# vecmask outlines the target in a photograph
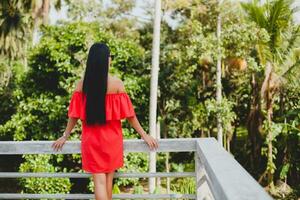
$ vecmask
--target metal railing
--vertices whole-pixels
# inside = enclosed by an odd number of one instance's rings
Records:
[[[226,151],[220,146],[214,138],[182,138],[178,139],[159,139],[159,147],[156,152],[195,152],[195,172],[177,172],[137,173],[115,173],[114,177],[130,178],[151,177],[195,177],[196,183],[196,194],[113,194],[113,199],[179,199],[216,200],[267,200],[272,199],[265,191],[237,161]],[[80,153],[80,141],[67,141],[61,151],[55,152],[51,147],[52,141],[0,141],[0,155],[33,154],[71,154]],[[30,194],[8,193],[0,193],[0,199],[39,199],[43,198],[54,199],[93,199],[95,194]],[[92,175],[88,173],[48,173],[44,172],[36,173],[6,172],[0,172],[0,178],[14,178],[37,177],[50,177],[87,178]],[[130,140],[124,140],[124,152],[150,152],[150,150],[143,140],[132,139]]]

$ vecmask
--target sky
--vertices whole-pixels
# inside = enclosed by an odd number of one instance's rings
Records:
[[[67,7],[65,6],[64,5],[60,11],[56,11],[55,9],[51,9],[50,12],[50,24],[54,24],[59,20],[63,20],[67,19]],[[133,10],[132,13],[132,15],[137,16],[144,17],[142,18],[147,18],[147,16],[145,16],[145,14],[143,10],[143,6],[145,6],[145,2],[154,4],[154,0],[146,0],[148,1],[142,0],[136,0],[136,6]],[[300,24],[300,12],[298,12],[295,17],[295,21]],[[294,6],[299,6],[300,8],[300,1],[296,1],[296,5]],[[110,0],[104,0],[105,3],[109,4]],[[240,0],[243,1],[248,1],[246,0]]]
[[[62,9],[59,11],[54,10],[56,9],[50,9],[50,24],[54,24],[59,20],[63,20],[67,19],[67,8],[66,6],[62,6]],[[142,0],[135,0],[136,2],[136,7],[133,9],[132,14],[132,15],[136,16],[140,16],[143,18],[148,18],[145,13],[142,7],[146,5],[146,1]],[[110,0],[103,0],[105,4],[109,4]],[[147,0],[148,3],[154,2],[154,0]]]

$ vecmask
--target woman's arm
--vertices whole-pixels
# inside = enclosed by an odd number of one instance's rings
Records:
[[[64,136],[69,137],[69,136],[71,133],[71,132],[75,126],[79,118],[77,118],[69,117],[68,119],[67,126],[64,132]]]
[[[147,134],[142,127],[139,122],[136,116],[132,117],[127,118],[127,119],[129,123],[138,133],[141,137],[142,138]]]
[[[132,117],[128,117],[127,119],[129,123],[139,134],[143,140],[147,143],[151,150],[155,148],[155,149],[158,148],[158,143],[157,139],[154,138],[150,135],[146,133],[140,124],[136,116],[136,115]],[[123,80],[119,80],[118,85],[119,92],[126,92],[125,86],[124,85],[122,81]]]
[[[140,124],[136,116],[132,117],[127,118],[127,119],[129,123],[140,135],[143,140],[147,143],[151,150],[159,148],[158,147],[158,143],[157,139],[154,138],[150,135],[146,133]]]
[[[55,149],[53,150],[57,150],[62,149],[63,146],[66,141],[71,133],[71,132],[76,124],[79,118],[69,117],[68,120],[66,128],[62,136],[53,143],[52,146]],[[76,84],[75,91],[82,91],[82,87],[83,81],[81,78]]]
[[[78,118],[69,117],[68,120],[66,128],[63,134],[63,136],[62,136],[55,141],[52,145],[52,148],[56,151],[61,150],[64,144],[68,138],[70,136],[71,132],[76,124],[78,120]]]

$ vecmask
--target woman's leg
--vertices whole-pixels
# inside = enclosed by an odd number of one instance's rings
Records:
[[[112,200],[112,191],[113,181],[114,171],[112,172],[110,172],[106,174],[106,186],[107,188],[108,200]]]
[[[98,200],[108,200],[106,185],[106,174],[104,173],[96,173],[92,174],[93,178],[94,186],[95,199]]]

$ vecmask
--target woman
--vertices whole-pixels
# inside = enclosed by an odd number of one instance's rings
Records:
[[[100,43],[96,43],[91,46],[89,52],[83,81],[81,80],[77,83],[76,88],[72,95],[68,110],[68,122],[63,136],[54,142],[52,146],[56,151],[62,148],[69,136],[78,119],[82,121],[81,147],[82,161],[82,167],[84,171],[92,174],[94,185],[96,200],[105,200],[112,199],[112,188],[114,171],[123,166],[123,139],[121,123],[121,119],[127,118],[130,124],[140,135],[143,140],[147,143],[151,150],[158,147],[157,141],[151,136],[147,134],[141,126],[137,118],[131,101],[129,96],[126,92],[123,82],[119,79],[112,76],[108,73],[111,62],[110,50],[106,44]]]

